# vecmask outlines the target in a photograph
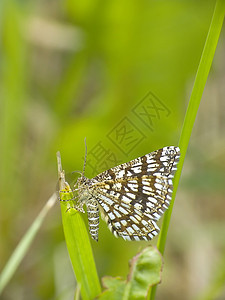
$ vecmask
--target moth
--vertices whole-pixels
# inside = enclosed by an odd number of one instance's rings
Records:
[[[180,147],[168,146],[112,168],[101,173],[91,179],[84,176],[87,153],[87,146],[86,149],[85,160],[83,170],[75,184],[74,190],[77,201],[76,205],[69,207],[84,213],[83,205],[86,205],[90,234],[93,239],[98,241],[99,223],[99,212],[106,222],[111,232],[117,237],[121,237],[125,240],[133,240],[137,241],[142,240],[150,240],[159,233],[159,228],[156,223],[170,204],[173,190],[173,178],[176,171],[180,156]]]

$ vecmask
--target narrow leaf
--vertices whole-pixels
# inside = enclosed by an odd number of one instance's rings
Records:
[[[49,199],[39,214],[30,227],[17,246],[7,263],[0,276],[0,294],[1,294],[3,290],[16,271],[18,267],[22,260],[25,256],[28,251],[31,244],[38,231],[44,220],[48,212],[54,204],[56,200],[56,196],[54,193]]]
[[[76,210],[72,208],[74,201],[66,201],[72,199],[73,199],[73,193],[69,185],[65,180],[65,175],[62,169],[60,153],[58,151],[57,156],[58,163],[59,185],[59,195],[61,200],[63,200],[61,203],[61,209],[64,232],[67,246],[73,268],[77,281],[77,282],[80,287],[80,291],[83,299],[94,299],[101,291],[101,289],[98,277],[94,259],[88,233],[84,222],[81,213]],[[64,204],[67,203],[69,208],[72,209],[67,210]]]
[[[172,200],[169,208],[165,214],[162,225],[157,245],[160,252],[163,254],[165,249],[166,239],[176,194],[186,154],[192,131],[198,110],[204,89],[212,63],[214,57],[220,34],[223,23],[225,11],[225,0],[217,0],[214,11],[212,19],[206,40],[196,75],[191,95],[186,114],[180,138],[179,144],[181,155],[180,160],[177,171],[174,178],[174,188]],[[152,288],[150,298],[152,300],[155,298],[156,286]]]

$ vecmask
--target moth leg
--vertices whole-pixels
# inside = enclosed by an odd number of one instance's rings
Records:
[[[78,200],[77,204],[73,207],[80,212],[85,213],[84,209],[83,208],[84,203],[85,202],[81,201]]]
[[[84,203],[80,201],[78,201],[76,205],[69,206],[66,211],[67,213],[70,209],[74,209],[82,213],[86,213],[85,212],[83,208]]]

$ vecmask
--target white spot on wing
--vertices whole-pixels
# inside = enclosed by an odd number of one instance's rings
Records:
[[[120,190],[122,186],[123,185],[119,182],[118,182],[116,183],[115,184],[115,188]]]
[[[151,202],[147,202],[146,204],[149,208],[153,208],[154,206],[155,205]]]
[[[129,214],[128,213],[124,208],[120,206],[119,209],[119,210],[121,213],[127,215],[125,214]]]
[[[108,215],[111,220],[114,220],[115,218],[115,216],[111,211]]]
[[[119,218],[121,217],[121,214],[116,210],[114,210],[114,214]]]
[[[155,204],[157,203],[157,200],[153,197],[148,197],[148,200]]]
[[[126,227],[127,232],[131,235],[135,232],[134,231],[132,227],[128,227],[127,229]]]
[[[137,181],[135,180],[129,180],[129,183],[136,184],[137,184]]]
[[[101,195],[100,193],[100,197],[102,200],[103,201],[111,206],[113,206],[111,205],[115,202],[114,201],[104,195]]]
[[[131,241],[131,240],[130,236],[126,235],[122,235],[122,236],[124,240],[128,240]]]
[[[162,185],[158,183],[156,183],[154,184],[156,189],[161,190],[162,189]]]
[[[152,233],[148,233],[148,235],[150,238],[151,240],[153,237]]]
[[[114,227],[118,229],[122,227],[121,226],[120,222],[116,222],[114,225]]]
[[[136,173],[141,173],[142,169],[141,166],[136,167],[132,168],[132,171],[134,171],[134,173],[138,174]]]
[[[122,225],[126,226],[127,225],[127,221],[123,220],[121,220]]]
[[[138,203],[135,203],[134,207],[138,210],[140,210],[142,207],[142,205]]]
[[[107,205],[103,202],[102,205],[103,209],[107,212],[109,211],[109,206]]]
[[[116,175],[117,178],[123,178],[125,174],[125,169],[124,171],[123,169],[119,171]]]
[[[139,230],[138,226],[136,224],[132,224],[133,229],[138,232]]]
[[[133,199],[137,198],[136,197],[135,194],[129,193],[127,193],[127,196]]]
[[[132,200],[124,195],[123,194],[122,199],[125,203],[130,204],[130,203]]]
[[[139,223],[136,218],[135,218],[132,216],[130,216],[130,220],[134,221],[133,222],[138,224]]]
[[[131,190],[136,192],[138,189],[138,184],[136,184],[128,183],[127,185]]]
[[[153,212],[153,215],[157,221],[160,217],[160,215],[159,214],[155,212],[154,214]]]
[[[144,220],[141,221],[144,226],[148,225],[148,223]]]

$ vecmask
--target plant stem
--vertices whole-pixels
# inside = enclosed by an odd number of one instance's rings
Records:
[[[166,241],[169,225],[174,203],[175,198],[183,165],[192,131],[202,96],[204,89],[212,63],[215,52],[223,23],[225,11],[225,0],[217,0],[214,11],[210,27],[208,33],[203,51],[198,68],[196,75],[195,80],[192,91],[183,126],[179,142],[179,145],[181,153],[180,161],[178,167],[174,180],[174,188],[172,200],[169,208],[165,214],[163,221],[162,226],[157,245],[159,250],[162,254],[164,253]],[[156,292],[156,285],[151,290],[149,299],[154,300]]]
[[[69,185],[65,180],[65,175],[62,169],[60,153],[58,151],[57,156],[58,163],[59,185],[59,191],[60,199],[67,202],[61,202],[61,209],[64,232],[67,246],[73,268],[77,281],[81,293],[82,299],[94,299],[97,295],[101,293],[101,289],[93,255],[91,245],[84,221],[82,217],[82,214],[72,207],[74,207],[73,197],[73,193]],[[69,210],[67,211],[65,205],[62,205],[66,203]]]
[[[16,271],[23,258],[24,258],[27,253],[32,242],[40,228],[47,214],[54,204],[55,204],[56,200],[56,196],[54,193],[48,200],[47,202],[39,214],[18,244],[0,275],[0,295],[4,289]]]

